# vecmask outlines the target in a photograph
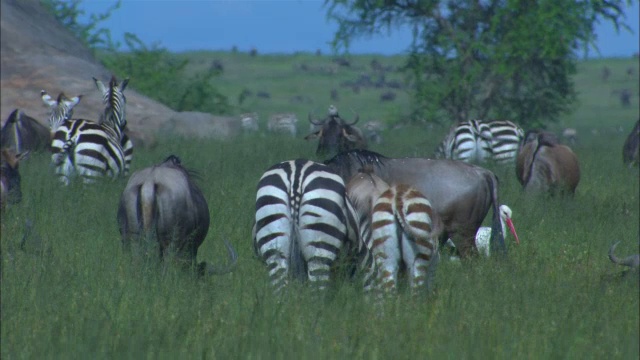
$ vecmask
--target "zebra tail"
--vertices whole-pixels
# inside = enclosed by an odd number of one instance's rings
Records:
[[[306,278],[306,267],[305,261],[303,257],[300,245],[301,238],[298,224],[295,220],[291,222],[291,231],[289,255],[289,260],[290,272],[295,280],[304,281]]]
[[[487,178],[490,188],[492,200],[493,216],[492,220],[490,244],[491,253],[497,253],[506,256],[507,250],[502,229],[499,206],[500,206],[498,194],[498,180],[494,174],[488,174]]]
[[[148,234],[151,229],[154,222],[155,206],[155,196],[156,188],[155,183],[151,182],[144,182],[140,188],[139,193],[139,206],[141,210],[141,219],[140,219],[143,231]]]

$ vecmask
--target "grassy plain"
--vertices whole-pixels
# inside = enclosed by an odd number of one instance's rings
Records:
[[[34,155],[22,164],[24,201],[2,215],[1,267],[1,358],[121,358],[312,359],[393,358],[512,359],[587,358],[637,359],[640,355],[640,302],[638,273],[621,274],[623,270],[609,262],[606,251],[613,242],[619,239],[618,254],[638,253],[640,206],[639,171],[622,165],[621,147],[638,114],[638,60],[611,59],[583,63],[576,78],[581,104],[553,128],[576,127],[579,138],[574,148],[581,162],[582,179],[574,199],[535,198],[522,194],[512,168],[494,168],[501,180],[501,201],[512,207],[521,245],[509,241],[509,259],[477,259],[463,263],[443,261],[437,269],[435,294],[413,298],[403,291],[377,308],[366,302],[357,283],[341,282],[320,297],[304,285],[294,284],[279,302],[269,291],[266,268],[253,256],[251,234],[256,184],[263,171],[276,162],[301,157],[314,159],[315,145],[298,138],[249,134],[227,141],[163,139],[155,150],[136,149],[133,167],[137,169],[159,162],[172,152],[200,174],[200,184],[211,208],[212,220],[209,234],[198,254],[199,261],[224,262],[223,237],[238,249],[239,261],[236,271],[227,275],[197,279],[174,268],[132,257],[122,252],[115,218],[118,199],[127,179],[84,188],[78,184],[64,189],[52,178],[47,155]],[[264,121],[269,113],[294,111],[304,120],[308,111],[324,114],[332,87],[358,74],[357,68],[336,78],[300,73],[294,66],[302,61],[325,66],[330,59],[308,55],[249,57],[245,54],[200,53],[187,55],[206,64],[214,58],[222,59],[226,70],[218,86],[228,94],[239,93],[243,87],[271,92],[271,100],[250,98],[244,109],[259,112]],[[383,133],[385,142],[371,148],[389,156],[430,156],[445,129],[408,126]],[[399,121],[409,101],[408,96],[399,96],[395,103],[380,103],[378,90],[366,89],[357,94],[345,94],[336,105],[392,124]],[[632,106],[624,109],[612,91],[625,87],[633,89]],[[604,84],[599,77],[603,65],[611,67],[613,76]],[[312,103],[291,103],[291,96],[306,93]],[[34,233],[23,240],[26,218],[34,223]],[[373,57],[361,56],[352,61],[363,69]],[[399,58],[378,58],[385,64],[399,64]],[[626,76],[627,67],[635,68],[635,75]]]

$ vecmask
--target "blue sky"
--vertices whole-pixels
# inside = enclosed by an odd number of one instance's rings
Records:
[[[318,48],[324,53],[330,53],[330,42],[338,25],[326,19],[326,9],[320,0],[173,0],[124,0],[121,8],[115,11],[111,18],[100,25],[111,30],[113,38],[119,41],[126,31],[135,34],[146,44],[157,43],[172,51],[207,50],[229,50],[235,45],[241,51],[246,51],[254,47],[261,53],[289,53],[297,51],[313,52]],[[627,11],[626,21],[632,29],[633,34],[623,30],[618,34],[612,25],[604,22],[597,26],[598,46],[602,57],[628,56],[639,51],[639,2],[635,1]],[[411,37],[409,31],[405,29],[368,39],[358,39],[351,44],[350,53],[400,54],[405,51],[410,43]],[[116,1],[108,0],[86,0],[80,5],[88,14],[101,13]],[[591,52],[592,57],[598,56],[595,52]]]

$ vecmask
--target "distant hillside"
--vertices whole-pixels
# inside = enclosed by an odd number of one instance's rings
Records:
[[[300,118],[299,129],[303,135],[308,129],[307,116],[323,117],[329,104],[336,105],[344,118],[349,120],[359,115],[362,123],[369,120],[381,120],[391,125],[406,121],[411,109],[410,86],[399,69],[403,64],[404,56],[360,55],[336,58],[332,56],[307,53],[284,55],[253,55],[243,52],[203,51],[175,54],[176,58],[189,58],[188,73],[192,74],[213,66],[222,68],[223,74],[215,80],[217,89],[228,97],[237,114],[244,112],[257,112],[263,129],[269,116],[276,113],[293,112]],[[45,89],[54,94],[64,90],[68,95],[85,94],[74,115],[94,119],[102,108],[99,95],[93,84],[92,76],[107,80],[111,74],[93,56],[90,52],[53,18],[40,4],[38,0],[2,0],[0,9],[1,41],[0,56],[1,74],[0,89],[2,93],[0,112],[2,123],[14,108],[22,108],[29,114],[41,120],[46,119],[46,111],[39,97],[40,90]],[[638,59],[607,59],[582,62],[575,80],[580,100],[573,113],[563,117],[559,127],[623,127],[638,118]],[[185,123],[190,114],[184,114],[178,119],[175,112],[165,106],[135,92],[136,79],[132,77],[127,92],[129,126],[137,131],[143,129],[154,132],[162,127],[172,132]],[[200,123],[220,120],[198,116],[182,134],[201,134]],[[624,89],[631,91],[630,106],[622,107],[618,94]],[[606,66],[611,72],[609,78],[603,80],[602,71]],[[596,123],[584,119],[603,119]],[[224,134],[237,132],[234,128]]]

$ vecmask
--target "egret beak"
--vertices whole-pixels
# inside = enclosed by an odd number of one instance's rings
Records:
[[[514,226],[512,221],[509,217],[509,219],[506,219],[506,223],[511,233],[514,237],[516,241],[516,244],[519,244],[520,242]]]

